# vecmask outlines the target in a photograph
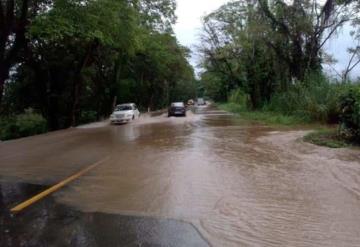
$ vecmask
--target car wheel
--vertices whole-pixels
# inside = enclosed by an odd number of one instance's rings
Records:
[[[132,118],[132,120],[135,120],[135,115],[133,115]]]

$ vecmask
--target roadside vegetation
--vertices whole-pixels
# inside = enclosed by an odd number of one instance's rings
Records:
[[[205,17],[203,22],[202,45],[198,50],[202,55],[202,68],[201,81],[205,94],[220,103],[220,108],[240,114],[244,118],[264,122],[269,124],[292,125],[310,124],[314,125],[337,125],[335,133],[329,130],[317,132],[304,139],[315,143],[335,147],[339,147],[351,143],[359,143],[360,119],[360,86],[351,74],[360,65],[360,46],[349,47],[349,64],[334,78],[324,72],[324,67],[333,68],[336,61],[325,51],[325,45],[343,26],[352,27],[351,36],[357,45],[360,41],[360,3],[356,1],[322,1],[312,0],[284,1],[248,0],[246,1],[232,1]]]
[[[340,148],[347,147],[351,145],[351,143],[345,139],[341,137],[336,129],[320,129],[309,134],[304,137],[304,141],[312,143],[317,145],[324,146],[332,148]]]
[[[32,109],[26,109],[24,113],[14,116],[5,117],[0,119],[0,140],[6,140],[29,136],[44,133],[47,131],[47,124],[46,119],[41,116],[40,114],[34,113]]]
[[[291,126],[298,125],[306,123],[302,119],[295,116],[290,116],[282,114],[278,112],[261,110],[257,110],[255,111],[246,109],[239,105],[235,103],[231,103],[219,103],[217,104],[220,109],[237,114],[243,119],[253,121],[260,122],[272,125],[287,126]]]
[[[33,108],[32,116],[46,121],[46,129],[55,130],[97,120],[108,116],[116,103],[135,102],[143,110],[154,110],[165,106],[171,101],[187,100],[195,97],[197,87],[193,69],[188,62],[189,49],[180,45],[175,37],[172,27],[176,20],[175,12],[176,6],[175,0],[100,0],[91,1],[69,0],[41,0],[37,1],[19,0],[7,0],[0,3],[0,120],[1,135],[7,139],[45,131],[41,122],[41,128],[35,123],[33,131],[22,131],[23,124],[20,118],[30,115],[24,109]],[[29,123],[24,123],[28,129]]]

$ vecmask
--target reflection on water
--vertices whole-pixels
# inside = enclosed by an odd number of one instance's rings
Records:
[[[7,146],[6,157],[0,159],[15,165],[0,167],[2,173],[19,177],[25,180],[31,180],[34,174],[39,173],[38,181],[62,178],[105,155],[110,155],[111,159],[55,195],[56,202],[70,206],[82,212],[95,212],[111,214],[173,219],[191,222],[213,246],[360,246],[360,170],[359,151],[342,149],[336,150],[313,146],[299,141],[305,131],[277,131],[268,127],[246,123],[237,118],[214,109],[200,108],[196,118],[190,113],[188,118],[159,118],[147,124],[138,124],[122,126],[112,126],[91,130],[71,131],[48,137],[39,138],[35,143],[31,140]],[[113,222],[91,213],[87,214],[75,213],[76,220],[70,220],[72,235],[64,230],[59,235],[65,235],[75,243],[98,243],[98,238],[92,238],[95,231],[102,231],[96,225],[118,229],[124,225],[129,229],[143,229],[142,225],[129,226],[128,218]],[[174,236],[166,233],[166,229],[179,230],[165,224],[156,234],[163,236],[165,243],[177,242],[181,239],[198,239],[194,237],[188,237],[190,230],[182,230],[185,235]],[[31,145],[43,145],[43,149],[29,150],[18,156],[10,156],[8,151]],[[41,232],[57,225],[52,220],[48,220]],[[55,208],[50,208],[46,214],[51,215]],[[57,151],[57,157],[51,154],[55,147]],[[135,230],[128,236],[138,236]],[[152,239],[151,235],[145,235],[147,239]],[[66,158],[66,163],[58,158]]]

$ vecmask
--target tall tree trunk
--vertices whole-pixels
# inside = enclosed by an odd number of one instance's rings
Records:
[[[81,94],[82,80],[81,71],[79,71],[79,73],[76,77],[73,84],[72,95],[71,113],[70,120],[70,126],[72,127],[76,126],[78,115],[80,100]]]
[[[72,99],[70,113],[70,126],[72,127],[76,126],[79,111],[80,101],[82,89],[82,79],[83,81],[82,75],[83,69],[90,65],[91,61],[91,57],[94,51],[97,47],[99,42],[95,41],[90,44],[88,49],[81,62],[79,65],[75,75],[72,92]]]
[[[2,65],[0,65],[0,111],[1,113],[1,108],[2,100],[4,92],[5,82],[8,76],[7,72],[5,71],[4,70]]]
[[[26,29],[29,24],[27,18],[29,10],[29,5],[30,1],[25,0],[18,2],[20,10],[17,14],[15,9],[16,5],[15,0],[8,0],[1,3],[0,26],[0,107],[2,102],[4,92],[5,82],[8,79],[10,70],[16,63],[19,59],[19,54],[26,45],[27,41],[25,34],[26,33]],[[9,40],[14,40],[9,46]]]

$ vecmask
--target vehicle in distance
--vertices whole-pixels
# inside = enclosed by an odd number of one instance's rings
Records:
[[[187,103],[188,106],[190,106],[194,105],[194,100],[193,99],[189,99]]]
[[[168,117],[175,116],[186,116],[186,108],[183,102],[174,102],[173,104],[172,102],[168,110]]]
[[[140,113],[136,105],[137,104],[131,103],[127,103],[129,104],[125,104],[117,105],[114,111],[110,117],[110,120],[112,124],[119,123],[127,123],[140,117]]]
[[[206,103],[204,99],[202,98],[198,98],[197,101],[197,105],[206,105]]]

